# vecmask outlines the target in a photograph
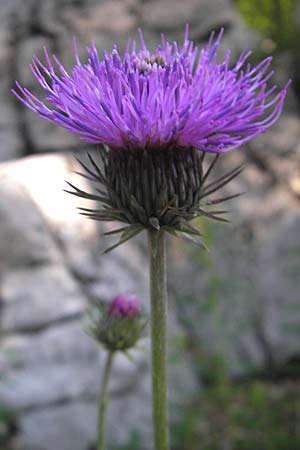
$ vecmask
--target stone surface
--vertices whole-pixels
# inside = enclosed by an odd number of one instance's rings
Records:
[[[141,9],[142,18],[143,24],[160,32],[164,30],[178,30],[183,27],[188,23],[192,29],[196,27],[204,33],[218,26],[234,22],[234,9],[231,3],[226,0],[216,0],[212,2],[192,0],[186,3],[176,0],[165,0],[163,9],[160,1],[154,0],[155,1],[145,2]]]
[[[33,200],[29,197],[24,186],[15,182],[3,175],[1,178],[1,196],[0,215],[1,219],[0,238],[0,261],[1,271],[10,270],[14,268],[23,267],[27,265],[41,264],[53,261],[58,257],[55,246],[47,230],[45,221],[38,210],[34,206]]]
[[[76,181],[76,185],[87,188],[86,183],[73,173],[79,168],[69,156],[51,155],[27,158],[0,166],[0,216],[1,220],[0,235],[1,270],[0,289],[1,308],[0,403],[19,411],[19,440],[23,450],[64,450],[69,449],[88,450],[95,441],[96,406],[105,354],[84,331],[86,324],[83,313],[93,302],[110,300],[113,296],[121,292],[132,292],[139,296],[145,310],[148,311],[148,272],[144,246],[130,243],[105,256],[101,255],[105,245],[109,245],[109,240],[104,241],[101,227],[79,215],[76,208],[80,203],[79,199],[63,192],[64,180]],[[123,355],[116,356],[111,384],[112,398],[108,421],[108,433],[110,445],[126,444],[130,433],[138,431],[145,442],[151,442],[151,380],[149,368],[149,340],[145,339],[133,354],[134,364]],[[177,356],[176,363],[172,362],[170,376],[172,405],[178,405],[197,388],[194,373],[183,357]],[[178,331],[175,315],[171,322],[172,337]]]
[[[251,373],[274,370],[286,363],[298,354],[299,342],[299,331],[296,326],[299,321],[299,291],[300,283],[297,271],[300,263],[299,240],[297,236],[300,218],[298,203],[283,181],[281,187],[274,188],[267,173],[262,174],[247,166],[230,191],[246,191],[246,194],[234,200],[234,209],[230,214],[233,224],[227,225],[206,222],[202,223],[204,236],[210,248],[210,253],[206,254],[201,250],[185,249],[185,258],[179,253],[171,260],[175,262],[174,270],[173,287],[180,319],[186,330],[187,336],[204,347],[204,352],[208,359],[215,355],[223,355],[227,369],[233,376],[245,376]]]
[[[3,278],[0,295],[1,295],[3,308],[2,319],[2,328],[5,332],[20,331],[32,331],[52,322],[74,316],[83,312],[85,304],[77,285],[69,275],[63,265],[32,269],[20,270],[12,272]]]
[[[24,446],[24,450],[37,449],[42,450],[65,449],[69,448],[73,450],[77,450],[90,449],[94,443],[93,437],[96,424],[96,419],[97,411],[95,402],[89,402],[79,401],[81,402],[59,406],[55,406],[46,410],[33,412],[26,415],[22,424],[22,430]]]

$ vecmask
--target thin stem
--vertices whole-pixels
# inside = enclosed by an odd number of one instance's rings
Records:
[[[167,314],[166,266],[165,243],[165,237],[163,231],[149,230],[150,281],[151,311],[151,332],[152,354],[152,401],[155,450],[169,450],[169,433],[168,414],[167,391],[167,372],[166,368],[167,350],[167,334],[166,330]]]
[[[100,399],[99,397],[98,427],[97,450],[105,450],[105,426],[107,409],[109,396],[108,393],[108,389],[109,381],[111,373],[113,359],[114,353],[112,351],[108,352],[103,375],[101,382]]]

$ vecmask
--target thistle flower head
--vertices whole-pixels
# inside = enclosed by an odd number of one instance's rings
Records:
[[[267,86],[273,72],[269,70],[271,58],[267,58],[253,68],[246,62],[251,52],[243,52],[236,63],[231,66],[229,49],[220,63],[217,59],[217,52],[223,31],[216,37],[212,34],[206,47],[199,52],[197,47],[189,40],[187,27],[182,46],[168,42],[162,35],[161,43],[153,53],[149,51],[140,32],[140,48],[134,42],[128,46],[122,58],[115,47],[100,60],[94,43],[88,50],[88,61],[84,64],[80,62],[75,44],[75,65],[71,72],[67,72],[57,58],[53,56],[55,67],[45,49],[46,65],[37,58],[33,58],[31,70],[47,94],[43,102],[18,83],[14,93],[24,104],[44,118],[80,135],[81,139],[100,144],[100,161],[96,162],[90,155],[90,166],[81,162],[84,171],[82,175],[96,183],[96,193],[85,192],[71,185],[72,194],[88,199],[99,201],[102,207],[90,209],[81,208],[81,213],[92,219],[105,221],[118,220],[129,225],[109,233],[122,233],[118,245],[131,238],[145,228],[163,229],[173,234],[180,232],[195,240],[199,239],[199,232],[190,224],[191,220],[200,215],[223,221],[224,210],[209,212],[205,206],[221,203],[228,198],[207,199],[212,194],[229,182],[241,171],[239,167],[214,180],[210,180],[210,174],[220,154],[236,148],[274,124],[281,112],[288,85],[276,94],[276,86]],[[203,162],[206,152],[217,154],[206,170]]]
[[[94,43],[88,50],[88,63],[80,63],[75,45],[75,66],[69,74],[54,55],[52,63],[45,48],[46,65],[35,56],[30,68],[47,95],[43,101],[38,99],[27,89],[17,83],[14,93],[24,104],[44,118],[80,135],[83,140],[94,143],[107,144],[110,148],[123,150],[174,148],[195,148],[205,152],[219,153],[234,149],[264,131],[276,121],[281,112],[287,87],[275,94],[276,86],[268,87],[267,82],[273,74],[269,69],[271,58],[267,58],[255,67],[245,63],[251,52],[243,52],[234,66],[230,66],[230,51],[228,50],[222,62],[217,63],[217,52],[223,31],[215,38],[213,32],[206,47],[199,52],[197,47],[190,41],[187,29],[182,47],[175,42],[169,43],[163,36],[160,44],[153,54],[149,51],[140,32],[141,44],[139,49],[134,41],[121,58],[116,46],[100,60]]]
[[[112,299],[107,305],[100,304],[90,313],[89,334],[109,351],[126,351],[135,346],[138,341],[142,336],[147,322],[145,315],[143,314],[137,297],[130,294],[122,293]]]

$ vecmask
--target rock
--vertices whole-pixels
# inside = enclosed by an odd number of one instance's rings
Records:
[[[246,50],[250,50],[255,53],[259,48],[261,41],[261,36],[253,29],[246,25],[239,15],[233,10],[231,20],[227,20],[227,25],[222,40],[220,44],[220,53],[226,54],[225,53],[227,49],[231,49],[231,58],[232,64],[238,59],[242,52]],[[253,63],[254,56],[250,56],[248,61]]]
[[[53,267],[49,266],[45,268],[28,269],[10,273],[2,278],[1,294],[3,310],[2,315],[2,328],[4,332],[27,331],[31,332],[53,322],[76,316],[84,311],[85,307],[85,302],[81,295],[80,290],[63,266]]]
[[[103,227],[79,215],[76,208],[81,204],[80,199],[62,191],[65,179],[84,189],[90,189],[86,182],[73,172],[79,169],[71,157],[59,155],[46,155],[26,158],[20,161],[0,165],[0,212],[1,224],[0,231],[1,275],[0,284],[1,314],[0,403],[15,409],[19,414],[19,438],[22,448],[30,450],[64,450],[69,449],[88,450],[95,441],[97,401],[105,355],[84,330],[84,311],[93,302],[110,300],[114,295],[125,291],[137,294],[146,312],[149,308],[148,293],[148,272],[144,238],[130,242],[108,255],[102,256],[100,252],[113,241],[102,237]],[[116,356],[111,383],[112,401],[109,409],[108,433],[110,445],[126,445],[131,432],[138,432],[145,443],[151,443],[151,379],[149,365],[149,341],[147,337],[133,353],[134,363],[122,355]],[[179,406],[185,397],[195,391],[197,386],[193,371],[182,355],[171,356],[170,377],[171,406]],[[178,329],[175,315],[170,316],[171,343]]]
[[[164,32],[167,30],[184,30],[185,25],[188,23],[192,29],[196,26],[198,30],[202,30],[203,35],[214,28],[232,21],[234,11],[230,3],[226,0],[216,0],[212,2],[194,0],[184,3],[178,0],[165,0],[163,6],[158,0],[154,0],[149,2],[145,2],[141,8],[142,23],[146,26],[159,32]]]
[[[0,126],[0,139],[1,143],[0,162],[18,158],[22,156],[22,152],[23,148],[20,137],[16,133],[15,135],[15,130],[14,126],[8,125],[8,126],[3,123]]]
[[[297,232],[299,225],[299,215],[294,207],[297,203],[284,185],[274,188],[268,192],[266,185],[255,186],[255,178],[249,178],[247,182],[249,193],[231,202],[235,205],[235,213],[230,215],[234,224],[227,225],[205,222],[203,233],[210,248],[209,255],[200,250],[186,248],[186,257],[181,256],[180,250],[172,260],[177,262],[170,283],[173,287],[180,319],[190,340],[201,348],[204,355],[203,365],[217,355],[222,355],[228,371],[233,376],[248,376],[254,373],[275,370],[299,352],[299,335],[296,330],[299,317],[297,303],[299,296],[299,280],[296,273],[300,263]],[[246,167],[242,182],[246,180],[248,168]],[[252,180],[252,187],[248,184]]]
[[[11,55],[8,47],[9,41],[9,33],[7,29],[7,24],[2,26],[1,25],[0,36],[0,78],[1,82],[0,99],[0,140],[1,144],[0,155],[0,162],[20,157],[22,155],[23,145],[21,138],[18,132],[18,123],[16,110],[13,96],[11,92],[12,84],[10,71],[12,66]]]
[[[35,207],[33,202],[26,191],[23,186],[14,182],[2,173],[1,175],[0,216],[1,223],[0,234],[0,261],[1,271],[4,271],[28,265],[35,265],[55,261],[58,257],[54,243],[47,231],[46,224],[40,213]]]
[[[65,401],[70,402],[74,400],[95,395],[97,391],[100,366],[100,358],[101,354],[91,338],[84,332],[82,320],[64,321],[32,334],[10,336],[4,340],[3,349],[4,355],[14,355],[6,361],[6,365],[4,369],[4,380],[1,384],[0,393],[1,401],[20,410],[34,410],[51,408],[51,405]]]
[[[95,402],[86,402],[82,401],[77,403],[55,406],[46,410],[29,413],[26,415],[22,424],[23,444],[25,449],[53,450],[55,449],[89,450],[94,443],[94,431],[96,427],[97,419],[97,410]]]
[[[264,293],[264,301],[267,303],[270,313],[266,318],[267,321],[266,328],[269,338],[270,347],[275,361],[281,363],[288,360],[291,355],[298,353],[299,347],[299,334],[297,331],[300,319],[299,304],[299,278],[300,246],[298,236],[300,221],[300,213],[295,209],[293,213],[285,214],[282,218],[276,225],[272,227],[265,237],[264,241],[264,245],[261,249],[261,266],[263,270],[262,275],[260,278],[261,289]]]
[[[76,28],[81,30],[98,31],[120,35],[131,32],[138,24],[134,13],[134,9],[137,5],[137,1],[133,0],[124,0],[122,1],[118,0],[114,2],[104,1],[96,4],[90,7],[85,15],[82,15],[78,9],[73,8],[73,10],[66,12],[65,16],[70,23]]]
[[[31,139],[34,144],[35,153],[58,152],[71,150],[72,151],[78,149],[78,138],[65,130],[56,126],[48,121],[40,120],[39,119],[36,114],[29,110],[24,109],[24,113],[26,122],[26,126]],[[39,98],[44,99],[43,94]]]
[[[295,165],[295,161],[299,159],[300,151],[300,143],[299,145],[300,132],[299,121],[296,116],[289,114],[283,114],[280,120],[268,132],[257,137],[254,142],[249,143],[249,157],[257,158],[257,156],[268,166],[270,171],[273,173],[273,177],[282,182],[288,184],[296,170]]]

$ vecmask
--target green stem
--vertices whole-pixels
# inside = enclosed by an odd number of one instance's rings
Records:
[[[107,359],[106,359],[103,377],[101,381],[101,386],[99,403],[98,424],[97,450],[105,450],[105,425],[107,409],[109,396],[108,393],[108,389],[109,381],[111,373],[113,358],[114,354],[111,350],[107,355]]]
[[[152,401],[155,450],[169,450],[169,435],[168,412],[167,389],[167,371],[166,367],[167,351],[167,334],[166,330],[167,316],[167,304],[166,271],[165,238],[162,231],[149,230],[150,273],[151,318],[152,365]]]

